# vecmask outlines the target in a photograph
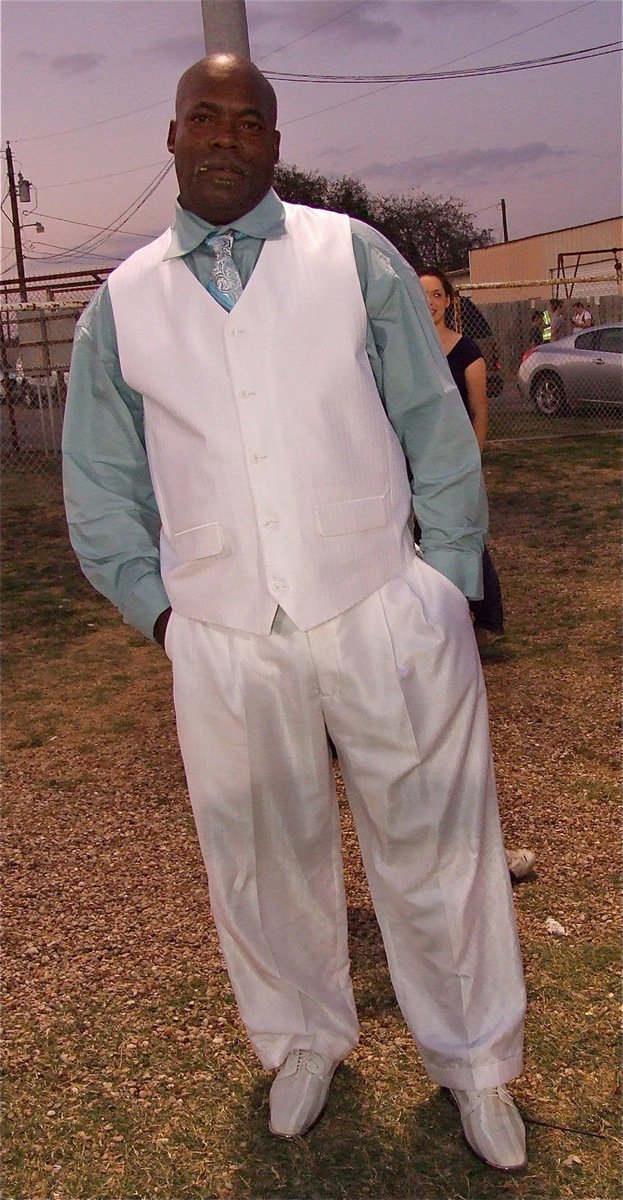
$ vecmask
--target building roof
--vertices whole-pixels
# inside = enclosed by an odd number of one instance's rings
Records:
[[[616,221],[623,221],[623,214],[610,217],[606,217],[600,220],[572,226],[569,226],[527,235],[521,238],[512,238],[507,242],[500,242],[494,243],[494,246],[482,247],[477,247],[473,249],[485,251],[501,245],[508,245],[525,241],[530,241],[540,237],[548,237],[554,234],[569,232],[575,229],[587,229],[594,226]]]

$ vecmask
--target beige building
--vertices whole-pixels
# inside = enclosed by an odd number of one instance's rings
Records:
[[[470,251],[470,293],[474,300],[486,303],[525,299],[547,299],[553,296],[575,299],[622,293],[623,239],[623,216],[605,220],[514,240],[489,247]],[[477,285],[499,283],[501,287],[478,290]],[[594,276],[609,276],[604,280],[588,283]],[[526,281],[526,286],[508,286]],[[456,283],[463,284],[463,280],[455,279]]]

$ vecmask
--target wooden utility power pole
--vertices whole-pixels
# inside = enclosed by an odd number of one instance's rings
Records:
[[[225,52],[236,54],[250,59],[250,52],[245,0],[201,0],[201,6],[206,54]]]
[[[506,210],[506,203],[505,199],[501,199],[500,203],[501,207],[502,217],[503,235],[503,239],[505,243],[509,241]]]
[[[14,175],[12,154],[8,140],[6,146],[7,173],[12,215],[11,219],[13,227],[17,272],[19,284],[20,300],[27,301],[27,290],[21,236],[20,219],[17,201],[17,194]]]

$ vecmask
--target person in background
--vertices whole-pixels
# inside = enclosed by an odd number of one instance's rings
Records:
[[[337,748],[396,994],[431,1078],[452,1093],[470,1148],[495,1170],[520,1170],[526,1162],[525,1129],[505,1083],[521,1071],[525,988],[495,791],[485,688],[466,597],[479,596],[486,504],[478,447],[439,346],[416,275],[386,238],[343,214],[283,203],[271,187],[280,144],[275,91],[257,67],[242,57],[219,53],[190,66],[179,82],[168,140],[180,186],[174,226],[115,269],[78,323],[63,436],[65,496],[71,539],[85,573],[133,625],[158,642],[171,660],[177,729],[219,937],[242,1019],[263,1067],[277,1071],[269,1095],[270,1132],[286,1139],[306,1133],[325,1108],[333,1074],[360,1037],[350,972],[339,816],[326,732]],[[419,554],[411,536],[413,508],[423,531]]]
[[[424,267],[418,274],[428,304],[432,319],[454,381],[470,418],[481,454],[485,446],[488,424],[488,408],[485,360],[476,342],[448,327],[446,317],[454,297],[453,286],[445,274],[436,268]],[[483,644],[504,637],[504,617],[501,585],[490,554],[486,546],[483,553],[483,599],[470,602],[477,639]]]
[[[584,301],[578,300],[573,304],[572,323],[574,332],[579,332],[592,326],[592,315]]]
[[[553,298],[550,303],[549,308],[551,316],[551,341],[554,342],[565,336],[566,327],[562,300]]]
[[[534,310],[531,316],[531,329],[530,338],[531,346],[534,347],[541,345],[544,340],[544,319],[542,310]]]
[[[485,446],[488,424],[488,409],[485,360],[476,342],[447,327],[446,317],[454,298],[454,289],[446,274],[436,268],[424,267],[418,274],[438,336],[454,381],[459,391],[471,420],[481,453]],[[482,600],[470,602],[476,636],[481,645],[504,634],[502,594],[498,576],[489,552],[486,546],[483,552],[483,579],[484,595]],[[525,878],[535,867],[535,855],[530,849],[506,850],[506,857],[511,877],[516,881]]]

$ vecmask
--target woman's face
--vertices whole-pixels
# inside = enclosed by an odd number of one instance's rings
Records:
[[[420,282],[428,303],[429,308],[435,326],[443,326],[445,322],[445,314],[450,304],[450,299],[446,294],[442,282],[436,276],[430,275],[420,276]]]

